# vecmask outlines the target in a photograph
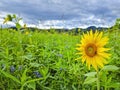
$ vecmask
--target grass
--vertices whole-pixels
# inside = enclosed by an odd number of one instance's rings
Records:
[[[87,72],[94,71],[94,69],[90,70],[88,70],[86,66],[79,61],[74,60],[79,57],[76,53],[76,44],[80,43],[81,35],[70,35],[67,33],[60,33],[62,34],[56,33],[56,32],[52,34],[46,31],[42,32],[37,32],[39,31],[32,32],[28,31],[27,33],[18,31],[10,30],[0,30],[0,89],[3,90],[96,90],[96,85],[94,82],[89,84],[84,84],[86,77],[85,75]],[[112,55],[110,59],[108,60],[110,65],[114,65],[120,68],[120,31],[114,31],[112,32],[105,32],[104,35],[107,35],[110,39],[110,43],[106,46],[111,48],[110,52]],[[101,90],[118,90],[120,89],[119,84],[120,86],[120,76],[119,78],[120,73],[119,70],[107,70],[109,71],[104,71],[104,74],[101,74]]]

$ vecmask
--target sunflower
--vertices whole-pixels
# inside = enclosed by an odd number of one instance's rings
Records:
[[[100,32],[96,31],[93,33],[92,29],[91,31],[86,33],[87,34],[83,34],[81,41],[81,44],[77,44],[78,48],[75,48],[80,52],[76,53],[81,55],[81,57],[77,59],[82,59],[82,63],[86,62],[86,64],[88,67],[89,70],[90,68],[91,64],[95,69],[96,70],[98,70],[98,67],[101,68],[107,63],[106,59],[110,57],[110,54],[105,51],[111,50],[109,48],[105,48],[105,46],[108,42],[108,37],[103,37],[103,32]]]

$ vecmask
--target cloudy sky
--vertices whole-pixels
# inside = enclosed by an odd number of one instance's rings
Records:
[[[114,23],[116,19],[120,17],[120,0],[1,0],[0,3],[0,23],[1,25],[3,21],[3,17],[4,17],[8,14],[16,14],[21,17],[23,18],[23,22],[28,24],[30,26],[36,26],[40,28],[56,27],[57,28],[65,28],[82,27],[86,27],[91,25],[100,26],[112,26]]]

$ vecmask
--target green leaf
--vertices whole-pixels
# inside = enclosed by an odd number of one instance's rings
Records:
[[[29,83],[35,82],[41,80],[43,80],[43,78],[37,78],[39,79],[34,79],[26,81],[21,87],[20,90],[23,90],[23,87]]]
[[[97,73],[98,72],[90,72],[83,75],[90,77],[94,77]]]
[[[90,84],[98,80],[96,79],[98,78],[91,77],[87,77],[84,82],[84,84]]]
[[[21,25],[18,23],[16,23],[16,28],[19,29],[21,28]]]
[[[6,76],[7,77],[18,83],[20,83],[20,81],[14,76],[4,71],[0,70],[0,72]]]
[[[12,21],[12,19],[11,15],[7,15],[7,19],[8,21]]]
[[[22,86],[25,82],[27,78],[26,74],[27,70],[28,69],[25,69],[22,75],[21,80],[21,82]]]
[[[120,83],[116,82],[109,84],[110,85],[106,87],[112,88],[116,88],[120,87]]]
[[[33,67],[39,67],[41,65],[37,63],[30,63],[30,66]]]
[[[13,18],[17,19],[16,18],[16,15],[14,14],[13,13]]]
[[[27,85],[28,88],[33,88],[31,89],[35,90],[36,86],[36,83],[35,82],[31,82],[28,84]]]
[[[104,66],[103,70],[108,71],[115,71],[119,69],[120,68],[114,65],[106,65],[108,66]]]
[[[49,68],[45,67],[41,69],[40,68],[40,72],[44,78],[45,77],[46,77],[48,73]]]
[[[12,21],[12,19],[11,15],[8,14],[4,19],[3,25],[4,24],[8,22],[8,21]]]
[[[110,77],[109,79],[108,77],[107,83],[110,83],[112,81],[112,77]]]
[[[73,90],[77,90],[75,86],[74,85],[73,83],[72,86]]]
[[[31,83],[32,83],[32,84],[36,82],[36,81],[43,80],[43,78],[40,78],[36,79],[28,80],[24,82],[23,82],[21,87],[20,90],[23,90],[23,87],[27,85],[30,86],[27,84]],[[31,86],[34,87],[34,85]],[[26,73],[26,70],[25,71]],[[24,75],[23,74],[23,76],[24,76]],[[36,88],[36,85],[35,86]],[[35,89],[34,88],[34,90],[35,90]]]

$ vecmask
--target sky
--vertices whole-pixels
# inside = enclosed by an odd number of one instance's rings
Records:
[[[20,22],[21,24],[26,23],[27,25],[31,27],[46,28],[76,28],[78,27],[85,28],[89,26],[93,26],[100,27],[100,26],[104,27],[108,27],[114,25],[116,18],[120,18],[120,0],[0,0],[0,24],[2,24],[3,20],[4,17],[8,14],[15,14],[23,18],[23,21]],[[12,25],[12,23],[10,21],[8,24]]]

